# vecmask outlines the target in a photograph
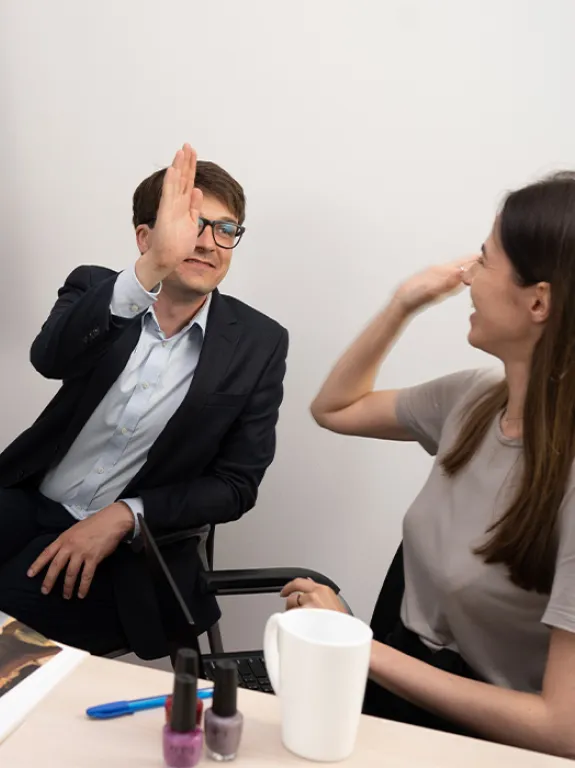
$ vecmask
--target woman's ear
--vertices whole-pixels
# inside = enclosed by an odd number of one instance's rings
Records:
[[[137,244],[140,254],[146,253],[151,247],[150,238],[152,231],[148,225],[142,224],[137,227],[135,231],[136,235],[136,240]]]
[[[534,322],[539,323],[545,322],[548,318],[550,310],[551,300],[551,288],[549,283],[545,282],[540,282],[535,286],[531,304],[531,312]]]

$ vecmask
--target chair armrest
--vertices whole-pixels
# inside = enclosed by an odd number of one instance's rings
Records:
[[[208,536],[211,526],[207,525],[202,527],[179,530],[174,532],[154,537],[155,542],[159,548],[163,548],[179,542],[185,541],[190,539],[197,538],[199,543]],[[141,535],[132,540],[128,545],[133,552],[140,553],[144,551],[144,543]]]
[[[183,541],[194,538],[200,538],[207,535],[210,529],[209,525],[201,527],[181,530],[155,537],[156,542],[159,548]]]
[[[296,578],[311,578],[316,582],[330,587],[338,595],[340,590],[337,584],[321,573],[308,569],[296,567],[277,567],[273,568],[264,568],[212,571],[201,574],[208,592],[219,596],[276,593],[280,592],[287,583]]]

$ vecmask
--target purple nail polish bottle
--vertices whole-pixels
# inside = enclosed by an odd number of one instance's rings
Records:
[[[234,661],[221,661],[216,666],[214,672],[214,691],[212,708],[206,711],[204,717],[204,725],[206,737],[206,744],[209,756],[215,761],[229,761],[236,758],[241,738],[243,726],[243,716],[237,709],[237,668]]]
[[[165,765],[169,768],[192,768],[197,765],[202,756],[203,736],[202,730],[196,727],[197,678],[189,674],[179,673],[175,677],[170,724],[165,725],[163,731],[163,749]]]

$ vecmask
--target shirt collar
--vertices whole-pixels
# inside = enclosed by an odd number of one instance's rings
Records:
[[[185,327],[180,330],[176,336],[183,335],[197,325],[200,329],[202,333],[202,336],[205,336],[209,312],[212,300],[212,295],[210,292],[201,308]],[[154,310],[153,304],[148,309],[144,316],[144,318],[150,317],[151,319],[160,331],[160,327]]]
[[[207,325],[208,317],[212,299],[212,294],[210,293],[207,297],[204,303],[201,308],[186,327],[187,331],[195,324],[199,326],[205,336]]]

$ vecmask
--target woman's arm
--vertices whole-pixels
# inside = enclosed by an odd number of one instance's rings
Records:
[[[390,304],[379,314],[339,360],[331,372],[311,407],[311,413],[320,426],[337,433],[385,439],[407,440],[412,439],[407,431],[401,427],[396,418],[396,390],[373,391],[376,377],[381,363],[410,316],[400,302],[392,300]]]
[[[388,690],[416,705],[447,719],[460,724],[494,741],[569,758],[575,758],[575,729],[573,720],[575,709],[575,634],[554,628],[552,634],[542,693],[538,694],[519,692],[464,678],[435,668],[381,643],[373,642],[369,676]]]
[[[524,693],[465,678],[443,671],[379,642],[373,641],[370,666],[370,677],[389,691],[432,713],[464,726],[489,739],[510,745],[575,759],[575,633],[553,628],[544,678],[543,689],[540,694]],[[287,598],[287,608],[312,607],[344,611],[339,599],[329,588],[307,579],[298,579],[287,585],[281,594]]]
[[[378,372],[384,360],[404,326],[414,313],[425,306],[451,293],[461,285],[461,267],[470,261],[466,260],[431,268],[405,282],[397,291],[388,305],[370,324],[338,361],[311,406],[312,415],[320,426],[335,432],[383,439],[412,440],[413,436],[399,424],[396,415],[396,404],[397,390],[373,391]]]

